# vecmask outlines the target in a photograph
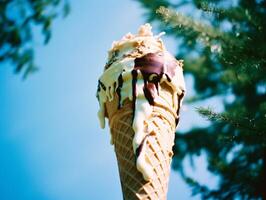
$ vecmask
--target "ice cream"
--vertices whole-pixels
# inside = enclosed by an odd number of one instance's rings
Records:
[[[120,40],[113,43],[112,47],[109,51],[108,61],[105,67],[104,72],[99,79],[97,94],[100,106],[98,115],[102,129],[105,127],[105,117],[109,117],[105,107],[106,101],[113,101],[115,94],[119,99],[117,105],[118,110],[122,107],[124,102],[128,100],[132,101],[133,116],[132,125],[135,134],[134,135],[132,147],[136,157],[136,164],[137,168],[142,174],[145,180],[152,180],[153,171],[144,153],[146,148],[145,141],[148,135],[155,129],[154,124],[150,123],[148,119],[150,118],[154,105],[160,104],[165,106],[165,108],[171,111],[175,117],[177,126],[179,119],[179,112],[185,90],[185,86],[182,66],[182,62],[175,59],[166,49],[160,37],[163,33],[153,36],[150,25],[146,24],[140,27],[138,34],[134,35],[129,33]],[[171,105],[167,105],[167,99],[160,96],[161,84],[166,84],[172,89],[171,100],[174,103]]]

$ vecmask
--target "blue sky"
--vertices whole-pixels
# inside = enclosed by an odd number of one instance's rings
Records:
[[[107,51],[110,47],[113,40],[119,39],[127,32],[136,32],[139,26],[145,22],[144,11],[135,1],[125,0],[108,1],[104,0],[92,1],[80,0],[71,2],[72,9],[70,15],[64,20],[58,18],[53,25],[53,34],[50,43],[44,47],[41,40],[35,41],[36,53],[36,63],[40,67],[40,71],[29,77],[26,81],[22,81],[20,76],[14,75],[12,67],[6,64],[0,66],[0,193],[0,199],[7,200],[30,200],[34,199],[49,200],[122,199],[118,171],[113,146],[110,145],[110,137],[108,128],[101,130],[97,119],[98,103],[95,97],[97,82],[107,58]],[[191,191],[182,181],[177,172],[172,171],[170,181],[168,200],[180,199],[184,200],[189,199],[195,200],[199,197],[191,197]],[[186,130],[193,126],[208,123],[196,115],[193,106],[184,105],[180,126],[180,130]],[[206,172],[206,164],[204,157],[200,157],[195,161],[199,168],[196,174],[188,167],[189,171],[203,183],[215,184],[216,180]],[[168,49],[173,53],[177,50],[171,39],[164,37]],[[189,76],[186,80],[189,91],[187,95],[191,95],[193,82]],[[158,29],[153,31],[158,33]]]

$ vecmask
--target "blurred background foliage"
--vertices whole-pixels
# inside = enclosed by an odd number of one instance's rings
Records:
[[[34,38],[34,33],[39,27],[44,37],[43,43],[46,44],[48,43],[51,37],[51,29],[53,20],[61,14],[64,17],[69,13],[70,9],[69,4],[67,0],[1,0],[0,5],[0,62],[4,62],[9,61],[15,66],[15,73],[23,73],[23,78],[26,78],[28,74],[33,72],[37,70],[37,67],[34,62],[34,42],[36,38]]]
[[[214,97],[222,98],[223,111],[218,113],[210,106],[206,108],[201,107],[197,108],[199,114],[209,119],[210,125],[204,128],[194,128],[185,133],[177,132],[174,149],[173,168],[179,172],[187,183],[192,188],[193,194],[200,194],[203,199],[266,199],[266,105],[266,25],[266,0],[245,0],[231,1],[211,0],[207,1],[191,0],[176,1],[164,0],[137,0],[146,10],[146,19],[175,39],[178,50],[176,54],[177,59],[184,59],[185,73],[193,76],[196,95],[186,99],[186,103],[202,102]],[[45,45],[49,42],[53,20],[60,15],[64,17],[70,12],[68,0],[0,0],[0,62],[12,62],[16,73],[21,73],[25,79],[29,73],[36,71],[37,67],[34,62],[34,31],[41,30]],[[212,188],[201,184],[184,172],[183,161],[188,156],[199,155],[203,153],[207,154],[208,170],[219,177],[218,187]]]
[[[179,172],[187,183],[191,186],[194,195],[199,193],[202,199],[266,199],[266,100],[266,23],[266,0],[247,0],[229,1],[213,0],[203,1],[195,0],[181,1],[159,0],[152,1],[148,0],[137,0],[146,10],[145,16],[148,22],[151,22],[161,30],[172,36],[176,40],[177,51],[176,55],[177,59],[184,59],[184,72],[193,76],[195,82],[194,87],[196,95],[186,99],[186,103],[201,102],[217,96],[222,99],[223,111],[218,113],[210,106],[197,108],[198,113],[211,121],[210,126],[203,128],[194,128],[184,133],[176,132],[173,168]],[[182,163],[187,156],[192,158],[203,153],[207,155],[208,170],[219,177],[219,184],[214,189],[202,184],[184,172]]]

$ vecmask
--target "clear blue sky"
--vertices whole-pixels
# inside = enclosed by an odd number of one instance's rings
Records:
[[[104,0],[92,1],[80,0],[71,2],[72,11],[65,20],[59,19],[53,24],[53,34],[52,39],[48,45],[43,48],[41,40],[35,41],[36,51],[36,62],[40,67],[40,71],[31,76],[25,81],[21,81],[20,76],[14,75],[12,68],[6,64],[0,66],[0,200],[53,200],[122,199],[118,171],[113,146],[109,144],[110,137],[108,128],[101,130],[97,119],[98,103],[95,97],[97,80],[103,69],[107,56],[107,51],[110,47],[113,40],[119,39],[127,32],[136,32],[139,26],[145,22],[143,15],[144,11],[135,1],[125,0],[108,1]],[[191,197],[191,191],[182,181],[177,172],[172,172],[170,180],[169,200],[195,200],[199,197]],[[196,115],[193,107],[184,105],[180,126],[180,130],[186,130],[195,125],[205,122]],[[195,161],[200,170],[196,173],[189,169],[202,183],[213,182],[217,181],[206,172],[206,163],[203,156]],[[172,40],[165,38],[166,45],[173,54],[176,49]],[[186,79],[189,91],[192,86],[192,79]],[[157,34],[159,30],[154,30]]]

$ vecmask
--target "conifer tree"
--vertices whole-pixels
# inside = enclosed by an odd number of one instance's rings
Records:
[[[34,62],[34,32],[40,28],[42,33],[44,37],[44,44],[48,43],[51,37],[51,29],[53,21],[61,12],[64,18],[68,14],[70,9],[69,4],[67,0],[12,0],[0,0],[0,64],[4,62],[10,61],[15,67],[15,72],[18,73],[23,72],[23,78],[26,78],[28,74],[38,70]]]
[[[173,168],[179,171],[184,179],[191,187],[194,194],[200,194],[203,199],[266,199],[266,0],[250,0],[228,1],[214,0],[204,1],[196,0],[175,2],[166,0],[138,0],[145,9],[147,20],[156,24],[159,28],[175,38],[178,51],[175,56],[179,59],[184,59],[184,72],[193,76],[195,83],[194,87],[196,95],[186,100],[188,104],[194,102],[202,102],[213,97],[222,98],[223,112],[217,113],[210,104],[208,108],[197,108],[198,113],[203,117],[208,118],[211,123],[207,128],[193,128],[185,133],[176,132]],[[203,152],[207,154],[208,170],[219,177],[218,187],[214,189],[201,184],[184,173],[182,162],[186,156],[198,155]]]

